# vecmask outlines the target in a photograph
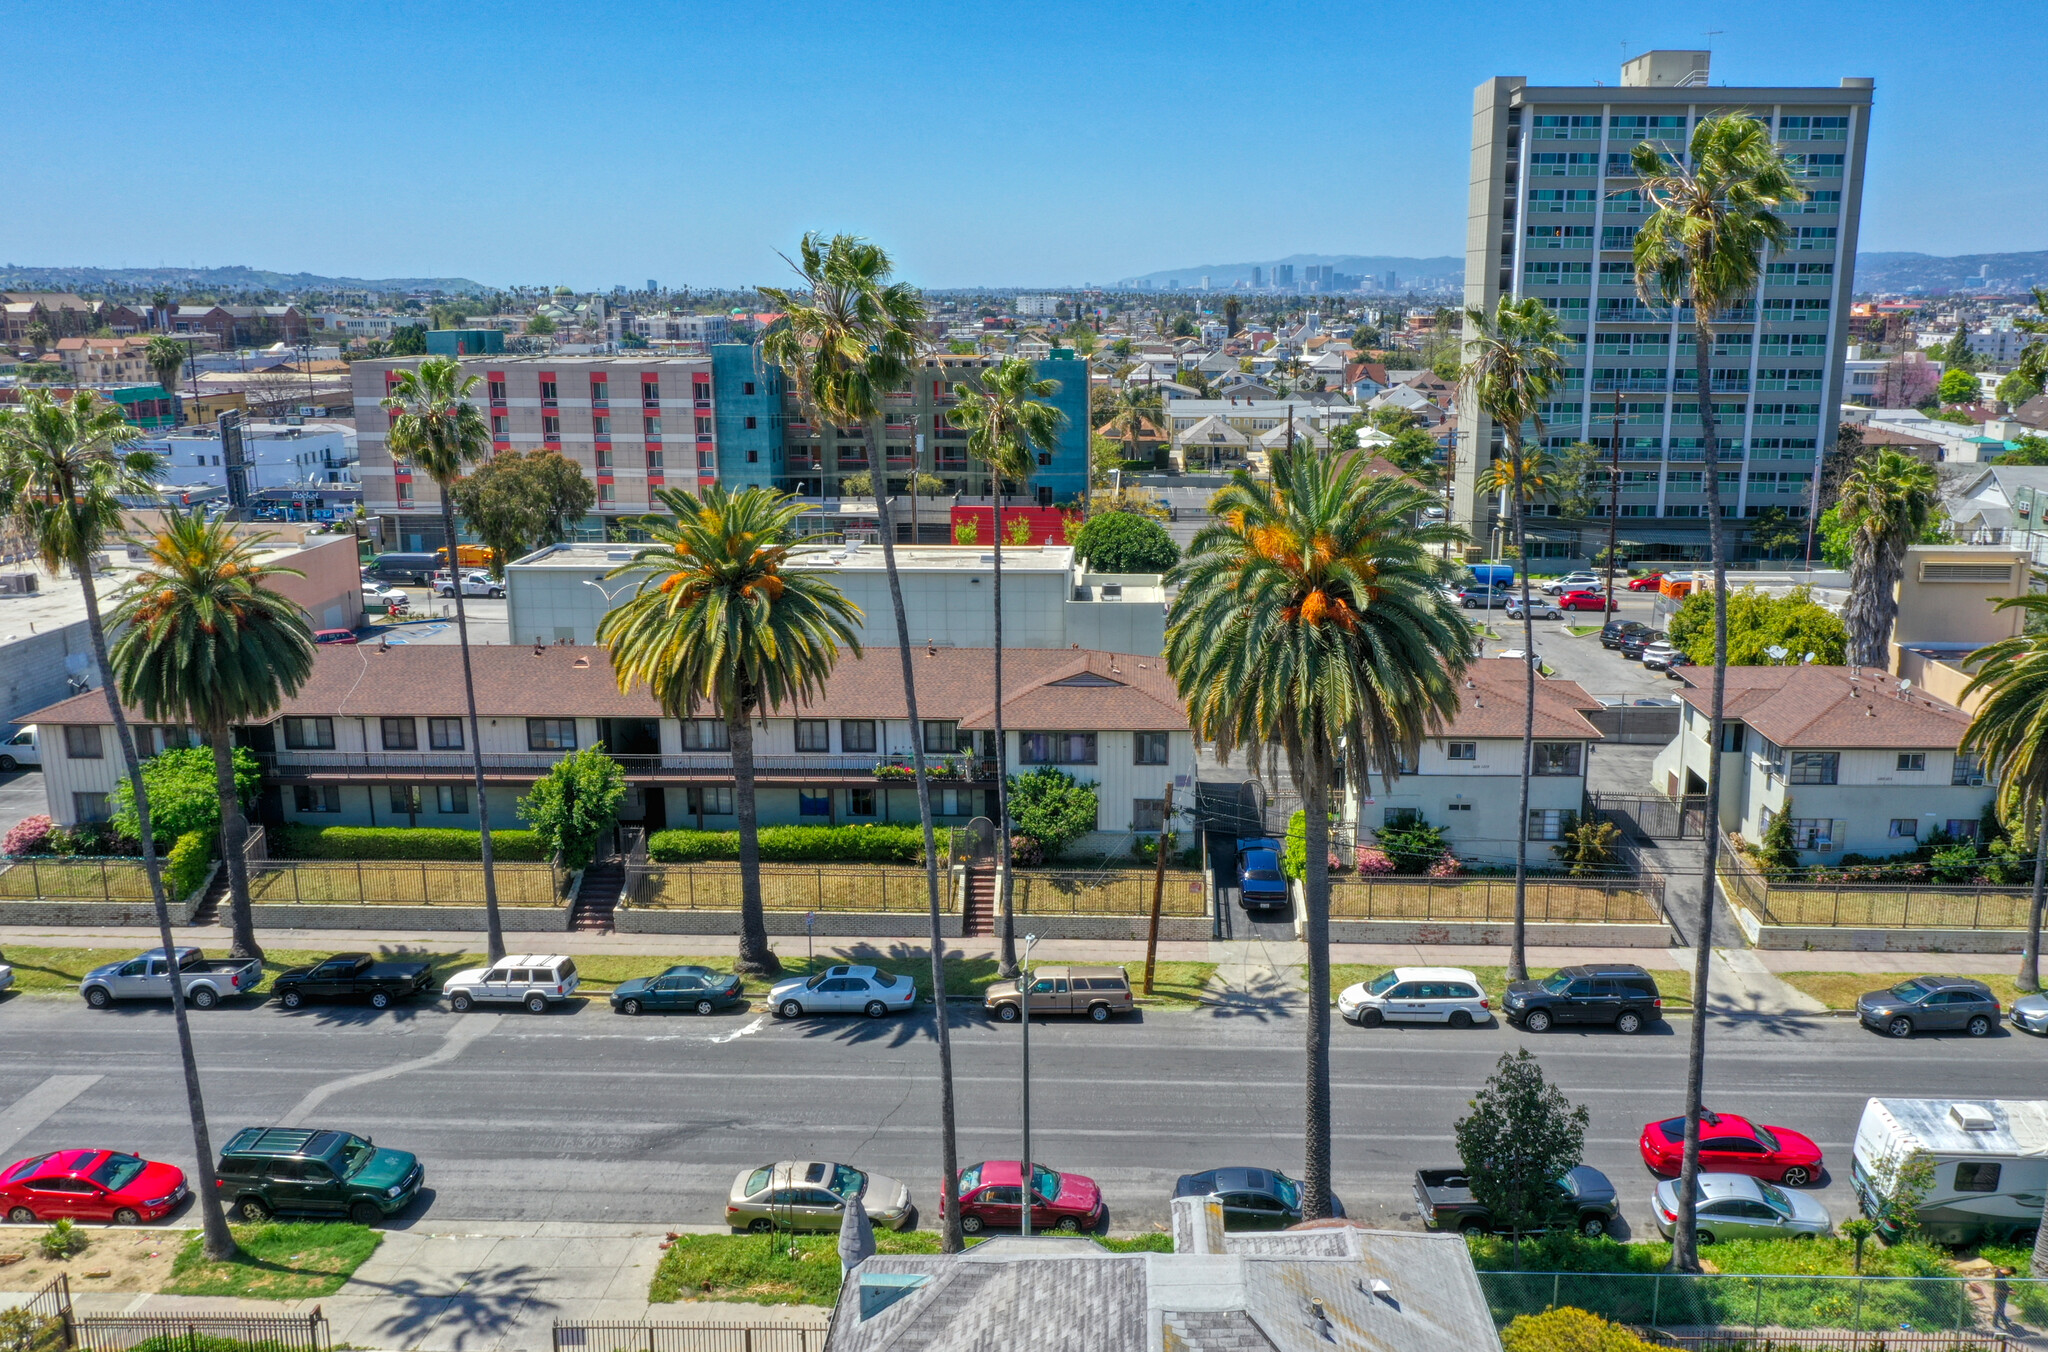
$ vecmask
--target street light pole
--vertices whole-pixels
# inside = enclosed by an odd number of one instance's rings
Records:
[[[1612,616],[1618,609],[1614,593],[1616,554],[1618,546],[1618,505],[1620,462],[1620,450],[1624,394],[1618,387],[1614,393],[1614,408],[1610,454],[1610,494],[1605,599],[1605,614]],[[1624,377],[1617,385],[1626,382]]]
[[[1031,1161],[1031,1128],[1029,1074],[1029,1042],[1030,1012],[1029,997],[1032,979],[1029,963],[1030,952],[1036,941],[1036,934],[1027,934],[1024,939],[1024,950],[1018,978],[1022,1029],[1021,1079],[1022,1143],[1020,1206],[1020,1233],[1027,1238],[1031,1232],[1031,1215],[1034,1190],[1033,1168]]]

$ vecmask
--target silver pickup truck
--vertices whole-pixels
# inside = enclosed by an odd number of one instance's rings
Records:
[[[81,982],[80,993],[91,1008],[105,1008],[117,1000],[149,999],[164,1000],[171,999],[170,972],[162,947],[150,949],[126,961],[103,966],[90,971]],[[180,947],[175,950],[176,971],[188,1004],[199,1009],[213,1008],[221,999],[251,993],[263,978],[260,959],[207,959],[198,948]]]

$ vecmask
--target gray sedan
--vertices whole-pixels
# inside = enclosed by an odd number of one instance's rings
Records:
[[[2020,997],[2013,1004],[2010,1017],[2014,1027],[2038,1035],[2048,1036],[2048,995],[2037,993]]]
[[[1787,1190],[1747,1175],[1703,1172],[1698,1178],[1696,1234],[1700,1244],[1735,1238],[1809,1238],[1830,1234],[1833,1226],[1826,1208],[1811,1195]],[[1658,1184],[1652,1209],[1660,1232],[1668,1239],[1676,1229],[1679,1196],[1677,1179]]]

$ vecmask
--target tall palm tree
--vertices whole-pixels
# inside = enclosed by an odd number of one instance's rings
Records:
[[[161,943],[167,954],[174,948],[169,912],[150,823],[149,804],[136,744],[116,688],[90,560],[120,528],[122,496],[152,493],[161,462],[153,453],[128,449],[141,431],[125,421],[119,409],[85,390],[62,402],[39,390],[26,391],[18,408],[0,409],[0,501],[50,573],[68,564],[80,580],[93,655],[136,803],[143,867],[150,884]],[[220,1204],[208,1128],[182,986],[172,982],[171,1001],[194,1140],[205,1253],[218,1260],[238,1252]]]
[[[460,577],[453,488],[466,469],[489,458],[493,450],[488,423],[469,397],[480,377],[463,376],[459,362],[449,357],[428,357],[415,370],[405,371],[381,406],[392,415],[387,441],[393,459],[409,461],[423,469],[437,483],[450,575]],[[488,953],[493,963],[506,955],[495,883],[492,837],[481,740],[462,587],[453,590],[466,703],[484,887]]]
[[[1163,398],[1156,389],[1127,383],[1115,393],[1110,405],[1111,412],[1102,429],[1104,435],[1124,440],[1126,444],[1126,459],[1136,460],[1142,434],[1148,422],[1155,430],[1160,428],[1163,421]]]
[[[1169,615],[1165,654],[1198,739],[1211,741],[1224,762],[1240,747],[1252,758],[1269,746],[1283,749],[1302,798],[1306,839],[1304,911],[1308,974],[1303,1215],[1316,1219],[1330,1215],[1331,1139],[1329,1052],[1329,814],[1340,768],[1347,783],[1363,788],[1374,771],[1389,782],[1457,709],[1457,678],[1471,659],[1470,629],[1443,590],[1453,566],[1429,551],[1466,535],[1447,523],[1412,524],[1433,499],[1411,480],[1366,475],[1366,456],[1354,451],[1325,457],[1307,447],[1276,449],[1269,483],[1240,469],[1210,503],[1215,523],[1199,533],[1171,577],[1179,589]]]
[[[814,420],[830,419],[836,426],[860,421],[870,428],[870,445],[883,446],[884,395],[909,380],[918,347],[917,326],[927,313],[922,298],[908,285],[890,280],[894,268],[885,250],[861,238],[842,234],[827,238],[814,232],[804,235],[792,265],[803,285],[797,289],[761,288],[763,294],[784,313],[762,338],[763,357],[780,366],[795,387],[800,404]],[[908,622],[900,584],[884,462],[884,489],[874,495],[898,645],[917,799],[924,841],[930,923],[930,954],[935,1026],[940,1065],[942,1247],[949,1253],[962,1249],[958,1199],[957,1139],[936,840]]]
[[[150,338],[145,347],[144,358],[159,385],[175,400],[177,379],[188,355],[185,344],[165,334],[158,334]]]
[[[1013,978],[1017,973],[1012,896],[1010,827],[1007,809],[1007,748],[1004,721],[1002,577],[1003,513],[1008,485],[1023,485],[1034,467],[1037,453],[1054,450],[1066,415],[1046,402],[1058,389],[1059,381],[1039,378],[1032,362],[1011,356],[984,372],[979,390],[970,385],[955,385],[958,401],[950,421],[969,430],[968,452],[989,467],[994,504],[993,585],[993,702],[999,863],[1001,880],[1001,975]]]
[[[1756,293],[1766,251],[1781,248],[1791,232],[1775,209],[1805,197],[1765,123],[1745,114],[1704,118],[1694,129],[1684,163],[1676,163],[1647,142],[1634,147],[1633,167],[1651,212],[1635,238],[1633,260],[1639,296],[1654,307],[1693,306],[1694,369],[1701,434],[1715,613],[1714,677],[1708,741],[1718,748],[1723,734],[1727,659],[1726,548],[1719,487],[1717,426],[1711,378],[1714,315]],[[1679,1215],[1673,1238],[1672,1268],[1679,1272],[1699,1272],[1696,1236],[1696,1184],[1707,1018],[1696,1018],[1691,1029]],[[1693,999],[1697,1008],[1706,1008],[1719,842],[1720,756],[1711,757],[1706,800],[1699,914],[1694,941]]]
[[[231,899],[232,955],[261,958],[253,927],[244,852],[247,828],[234,778],[232,728],[267,721],[312,673],[314,645],[310,628],[300,608],[269,586],[273,578],[303,574],[259,558],[256,547],[270,536],[238,538],[230,522],[172,509],[163,529],[149,544],[150,563],[124,588],[114,618],[124,631],[110,650],[122,697],[150,719],[195,725],[212,746]]]
[[[785,571],[790,548],[804,541],[791,528],[802,508],[787,495],[757,486],[733,491],[714,483],[699,494],[668,488],[657,495],[675,518],[645,517],[639,523],[654,541],[607,576],[636,575],[642,578],[633,596],[604,616],[597,631],[598,642],[610,649],[621,690],[644,683],[670,718],[685,719],[704,703],[724,719],[733,765],[742,879],[742,932],[737,969],[771,977],[780,974],[780,962],[768,945],[760,886],[752,720],[791,702],[806,702],[820,695],[843,646],[860,653],[853,626],[861,614],[823,574],[812,570]]]
[[[1839,517],[1851,530],[1851,580],[1843,617],[1848,634],[1848,660],[1855,665],[1889,668],[1889,641],[1897,612],[1896,588],[1901,576],[1908,546],[1921,538],[1939,500],[1939,481],[1931,465],[1889,448],[1881,448],[1859,459],[1843,479],[1838,500]]]

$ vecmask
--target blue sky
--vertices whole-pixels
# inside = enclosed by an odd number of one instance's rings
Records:
[[[1845,74],[1877,79],[1862,247],[1948,254],[2048,248],[2048,160],[2035,81],[2048,55],[2048,7],[2030,2],[1776,0],[1697,7],[1633,3],[1374,5],[1162,3],[693,3],[214,3],[9,4],[5,12],[13,128],[0,155],[0,260],[21,264],[232,264],[353,276],[466,275],[488,283],[774,283],[783,250],[806,228],[859,231],[889,246],[905,276],[926,286],[1079,284],[1147,271],[1312,252],[1435,255],[1462,249],[1473,85],[1498,73],[1550,84],[1615,80],[1623,52],[1712,42],[1716,84],[1834,84]]]

